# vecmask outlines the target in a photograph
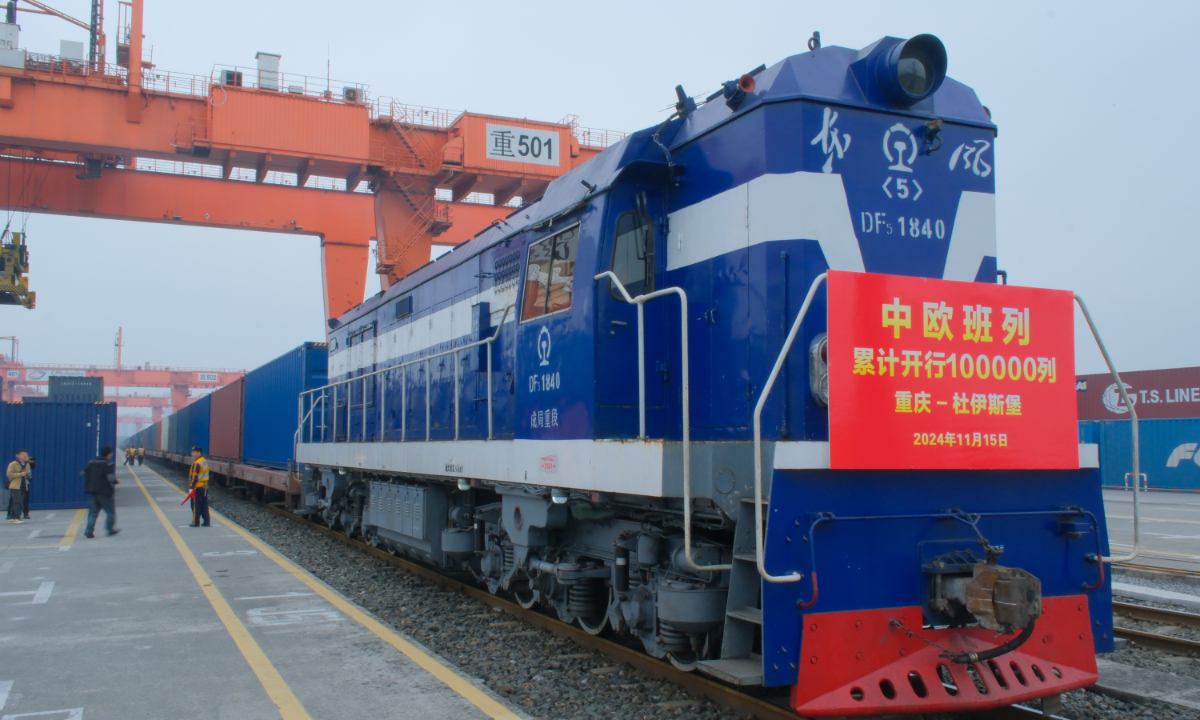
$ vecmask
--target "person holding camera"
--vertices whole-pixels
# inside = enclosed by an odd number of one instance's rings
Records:
[[[7,482],[7,487],[10,492],[10,500],[7,515],[7,521],[11,524],[23,524],[22,514],[26,512],[26,501],[32,469],[28,452],[23,449],[16,452],[16,459],[9,464],[6,474]]]

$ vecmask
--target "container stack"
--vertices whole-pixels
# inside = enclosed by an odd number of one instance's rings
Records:
[[[1121,377],[1127,394],[1134,405],[1139,421],[1139,463],[1143,486],[1158,490],[1200,492],[1200,405],[1200,368],[1171,369],[1123,373]],[[1098,444],[1103,484],[1108,487],[1132,487],[1132,451],[1129,412],[1110,374],[1077,377],[1077,392],[1081,442]]]

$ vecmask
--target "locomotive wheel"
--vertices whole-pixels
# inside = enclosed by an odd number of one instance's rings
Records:
[[[700,660],[699,656],[694,653],[670,653],[668,656],[672,665],[679,670],[686,672],[692,672],[697,668]]]
[[[537,596],[533,590],[528,588],[523,591],[513,591],[513,595],[517,602],[522,608],[527,610],[533,608],[537,603]]]
[[[607,622],[607,614],[605,614],[600,616],[598,622],[594,625],[590,624],[588,619],[583,617],[577,617],[578,625],[590,635],[599,635],[603,630]]]
[[[610,587],[608,598],[608,602],[602,610],[598,618],[586,618],[582,616],[577,617],[579,626],[586,632],[591,635],[599,635],[604,629],[608,620],[607,610],[612,600],[612,591]]]

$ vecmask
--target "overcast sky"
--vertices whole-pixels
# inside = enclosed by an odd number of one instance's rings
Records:
[[[812,31],[819,30],[825,44],[859,48],[885,35],[937,34],[948,49],[950,76],[973,87],[1001,129],[995,150],[1000,266],[1016,284],[1077,290],[1088,301],[1120,369],[1146,369],[1200,364],[1200,340],[1190,314],[1200,296],[1191,251],[1196,233],[1197,104],[1190,46],[1200,18],[1200,3],[1139,4],[1099,2],[1060,3],[760,2],[455,2],[262,2],[146,0],[145,41],[159,69],[207,75],[215,64],[254,66],[255,51],[280,53],[283,72],[325,76],[327,46],[334,78],[367,83],[372,96],[391,95],[402,102],[551,121],[576,113],[584,126],[631,131],[663,120],[677,83],[699,96],[759,65],[802,52]],[[18,334],[24,361],[111,364],[113,338],[120,325],[126,330],[125,363],[252,368],[306,340],[323,340],[319,247],[316,238],[34,215],[27,220],[38,309],[0,308],[0,335]],[[86,41],[86,32],[57,19],[23,14],[21,44],[33,52],[57,53],[60,39]],[[1077,318],[1078,370],[1103,371],[1102,360]],[[55,7],[85,20],[89,0],[51,0]],[[110,56],[115,50],[117,2],[107,1]]]

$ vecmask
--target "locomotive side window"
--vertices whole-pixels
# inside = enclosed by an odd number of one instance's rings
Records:
[[[576,250],[580,227],[577,225],[553,236],[536,242],[529,247],[521,320],[528,320],[569,309],[571,305]]]
[[[649,218],[638,212],[629,212],[620,216],[616,225],[611,268],[632,298],[655,290],[655,250],[653,228]],[[612,298],[623,301],[620,291],[610,282],[609,290]]]

